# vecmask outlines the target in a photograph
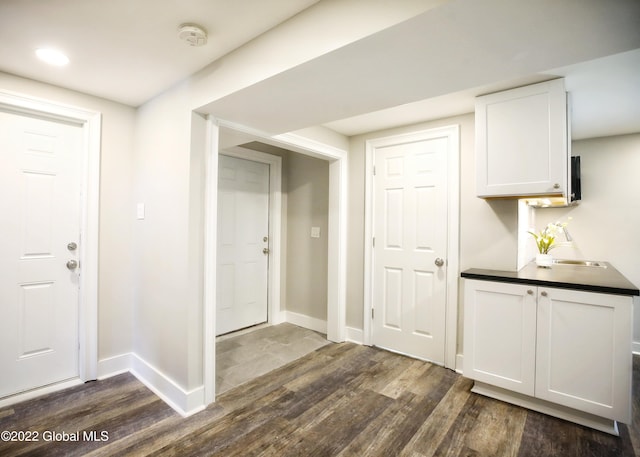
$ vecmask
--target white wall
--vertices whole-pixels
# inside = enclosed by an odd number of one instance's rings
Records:
[[[189,317],[201,304],[201,295],[194,304],[189,274],[198,268],[199,261],[191,256],[190,237],[194,216],[190,211],[200,203],[202,189],[198,189],[191,202],[191,111],[185,108],[183,99],[170,94],[161,96],[139,108],[138,112],[135,151],[133,159],[134,179],[134,202],[145,204],[146,219],[134,221],[135,274],[134,352],[144,361],[184,389],[191,389],[189,358],[189,331],[199,332],[198,327],[189,327]]]
[[[287,164],[287,247],[288,256],[287,261],[286,310],[324,321],[327,320],[328,249],[329,169],[329,162],[294,153],[289,153]],[[320,227],[320,238],[310,238],[310,232],[312,226]]]
[[[98,337],[98,352],[100,360],[130,352],[132,345],[132,280],[133,268],[132,223],[134,215],[131,203],[132,171],[131,162],[135,122],[135,109],[124,105],[7,74],[0,72],[0,89],[6,90],[63,104],[100,112],[102,116],[100,195],[99,253],[100,257],[99,270]]]

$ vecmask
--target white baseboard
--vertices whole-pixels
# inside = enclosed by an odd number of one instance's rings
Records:
[[[290,311],[284,311],[285,321],[295,325],[325,334],[327,333],[327,321],[315,318],[305,315],[297,313]]]
[[[351,327],[346,327],[346,341],[347,341],[362,345],[364,340],[364,334],[362,329],[353,328]]]
[[[131,360],[132,356],[131,352],[103,359],[98,362],[98,379],[100,380],[131,371],[132,364]]]
[[[171,407],[184,417],[187,417],[204,409],[204,386],[201,386],[188,392],[183,389],[171,379],[156,368],[135,354],[132,354],[132,368],[130,372]]]
[[[283,322],[287,322],[295,325],[325,334],[327,333],[327,321],[290,311],[284,311],[280,313],[283,317]],[[345,340],[351,342],[358,344],[363,344],[363,330],[355,328],[347,327],[346,330],[346,336]]]
[[[101,360],[98,364],[98,379],[103,379],[127,372],[131,372],[135,377],[183,417],[187,417],[204,409],[204,386],[199,387],[190,391],[186,391],[178,385],[170,378],[136,354],[132,353],[127,353]]]

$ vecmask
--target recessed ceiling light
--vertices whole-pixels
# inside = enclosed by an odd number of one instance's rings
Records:
[[[59,66],[63,66],[69,64],[69,58],[64,54],[60,51],[55,49],[49,48],[41,48],[36,50],[36,54],[38,58],[47,63],[51,65]]]

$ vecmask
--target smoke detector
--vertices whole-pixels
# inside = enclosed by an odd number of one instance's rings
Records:
[[[187,42],[191,46],[197,47],[205,45],[207,42],[207,34],[205,30],[201,27],[197,25],[193,24],[181,24],[178,29],[178,37],[182,40]]]

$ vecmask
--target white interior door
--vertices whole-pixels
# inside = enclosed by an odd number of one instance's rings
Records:
[[[218,197],[217,292],[216,334],[219,335],[268,321],[268,301],[267,301],[269,233],[269,165],[252,161],[223,155],[219,155]]]
[[[79,310],[79,268],[67,268],[67,261],[78,261],[79,255],[82,128],[80,126],[0,111],[0,221],[0,364],[0,397],[6,396],[77,377],[79,362],[78,314]],[[74,242],[77,247],[67,246]]]
[[[374,154],[373,232],[375,239],[373,254],[372,302],[373,306],[372,339],[373,345],[443,365],[445,356],[447,239],[448,227],[447,200],[447,157],[448,141],[446,137],[435,138],[376,147]]]

